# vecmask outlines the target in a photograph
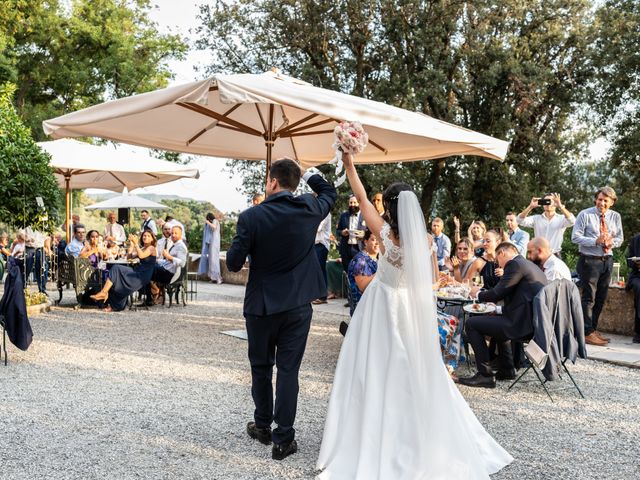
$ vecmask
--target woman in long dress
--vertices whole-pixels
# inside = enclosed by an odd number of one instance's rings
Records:
[[[318,463],[319,479],[413,480],[424,479],[485,479],[511,462],[512,458],[483,428],[449,376],[439,349],[432,270],[424,218],[416,196],[407,184],[393,184],[383,193],[385,215],[382,219],[368,200],[349,155],[344,153],[343,159],[351,186],[358,199],[367,225],[380,240],[381,253],[376,277],[367,287],[354,313],[338,359]]]
[[[123,310],[126,306],[129,295],[147,286],[151,280],[156,261],[156,238],[151,230],[144,230],[139,239],[134,235],[129,236],[130,245],[128,254],[128,258],[138,258],[141,263],[134,269],[127,265],[113,265],[109,271],[109,276],[100,292],[89,297],[93,300],[105,302],[108,306],[103,310],[107,312]]]
[[[212,283],[222,283],[222,278],[220,268],[220,223],[215,217],[213,213],[209,212],[206,217],[203,233],[202,249],[199,263],[198,274],[201,275],[206,274]]]

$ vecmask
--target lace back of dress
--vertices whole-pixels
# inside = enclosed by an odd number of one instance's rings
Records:
[[[391,236],[392,232],[389,224],[385,223],[382,228],[381,231],[382,242],[384,246],[385,251],[383,255],[387,262],[397,268],[402,268],[403,264],[403,255],[402,248],[394,243]]]

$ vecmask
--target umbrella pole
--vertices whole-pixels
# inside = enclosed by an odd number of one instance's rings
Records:
[[[274,113],[274,106],[272,103],[269,107],[269,118],[267,134],[265,140],[265,144],[267,148],[266,161],[265,184],[266,185],[268,177],[272,162],[272,150],[274,142],[275,142],[273,129]]]
[[[71,242],[71,198],[70,179],[70,175],[65,175],[65,196],[66,218],[65,223],[66,229],[66,235],[67,243]]]

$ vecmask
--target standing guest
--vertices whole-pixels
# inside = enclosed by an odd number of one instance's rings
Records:
[[[161,218],[159,218],[156,222],[156,227],[161,230],[162,230],[164,223],[165,225],[165,220]]]
[[[377,192],[372,198],[372,203],[374,206],[376,210],[380,215],[381,217],[385,213],[383,201],[383,195],[381,192]]]
[[[497,285],[503,273],[503,269],[499,265],[496,257],[495,250],[501,241],[501,236],[493,230],[491,230],[485,233],[484,243],[484,247],[482,255],[476,259],[468,269],[466,274],[463,278],[463,281],[472,281],[480,275],[484,288],[492,288]]]
[[[348,211],[343,212],[339,219],[336,230],[336,236],[340,238],[339,251],[344,272],[348,272],[348,267],[351,260],[359,251],[358,243],[364,234],[364,224],[363,219],[359,211],[359,203],[354,195],[350,195],[348,202],[349,207]]]
[[[66,246],[65,251],[66,255],[72,257],[78,257],[80,253],[84,247],[86,231],[84,225],[79,223],[74,226],[74,236],[70,243]]]
[[[505,218],[508,233],[508,240],[516,246],[520,255],[526,258],[527,247],[530,237],[529,233],[519,228],[517,221],[517,216],[515,212],[508,212]]]
[[[486,225],[481,220],[474,220],[468,228],[467,233],[468,237],[473,244],[473,254],[478,257],[483,254],[484,244],[484,237],[487,231]],[[459,218],[454,216],[455,231],[454,238],[456,245],[460,239],[460,223]]]
[[[613,263],[613,248],[619,248],[623,241],[623,233],[620,214],[609,209],[615,204],[617,197],[615,191],[609,186],[599,188],[595,195],[595,206],[581,211],[576,219],[572,234],[572,241],[578,245],[580,254],[576,267],[580,280],[582,304],[585,332],[585,342],[589,344],[603,346],[607,344],[609,340],[597,331],[599,317],[607,297]]]
[[[104,237],[105,241],[112,241],[119,246],[123,245],[126,239],[125,231],[123,226],[116,222],[116,212],[109,212],[107,216],[107,223],[104,229]]]
[[[171,239],[172,225],[174,225],[170,222],[163,222],[162,231],[162,237],[159,239],[157,241],[156,249],[159,253],[157,257],[157,262],[163,257],[159,254],[166,249],[170,249],[172,243]]]
[[[264,200],[265,199],[264,195],[260,193],[257,193],[253,195],[252,200],[252,206],[255,206],[261,204]]]
[[[181,227],[182,231],[182,239],[185,243],[186,245],[187,241],[186,230],[183,224],[173,217],[169,215],[168,214],[165,218],[165,222],[171,223],[171,227],[172,226],[176,225]]]
[[[635,315],[634,330],[635,334],[633,338],[633,343],[640,343],[640,234],[632,238],[629,244],[627,259],[627,264],[630,270],[630,274],[626,288],[634,291]]]
[[[42,232],[33,230],[31,227],[26,227],[25,232],[26,262],[26,278],[28,279],[32,271],[35,277],[39,292],[46,293],[46,286],[48,278],[48,259],[51,253],[51,242],[49,237]]]
[[[350,307],[350,316],[354,312],[362,295],[369,284],[374,278],[377,270],[377,261],[379,253],[379,246],[376,238],[368,228],[363,236],[363,249],[356,254],[349,265],[348,274],[352,301]]]
[[[16,236],[12,244],[11,249],[10,255],[16,259],[20,259],[20,260],[24,259],[25,253],[25,231],[21,229],[16,232]]]
[[[558,279],[562,279],[571,280],[571,273],[569,267],[558,257],[551,252],[551,248],[548,240],[543,237],[536,237],[527,244],[527,253],[528,259],[540,267],[549,282]]]
[[[431,228],[436,248],[436,256],[439,270],[445,269],[445,259],[449,258],[451,254],[451,240],[443,233],[444,223],[442,219],[437,217],[432,221]]]
[[[322,271],[326,286],[328,285],[327,270],[327,259],[330,246],[331,228],[331,214],[329,213],[318,226],[315,241],[314,249]],[[327,293],[325,288],[325,294],[312,302],[314,304],[322,304],[327,303]]]
[[[157,227],[155,221],[151,217],[149,212],[145,209],[141,210],[141,215],[142,221],[140,230],[142,233],[145,229],[149,229],[153,232],[154,236],[157,236]]]
[[[3,260],[6,261],[9,255],[10,257],[11,253],[11,252],[9,248],[10,247],[8,239],[8,235],[6,232],[2,232],[2,234],[0,234],[0,256],[1,254]]]
[[[336,200],[336,189],[319,175],[308,171],[302,177],[316,194],[293,195],[300,181],[301,171],[297,163],[290,159],[281,159],[272,164],[267,176],[266,199],[261,204],[243,211],[238,218],[237,233],[227,254],[227,265],[230,271],[238,272],[251,256],[249,278],[245,293],[244,308],[248,338],[248,352],[252,376],[252,396],[255,404],[254,421],[247,424],[247,435],[267,445],[273,442],[272,458],[280,461],[297,451],[294,425],[299,387],[298,375],[308,336],[312,313],[311,302],[324,294],[326,287],[313,247],[318,225],[328,215]],[[272,379],[274,362],[277,368],[276,391],[274,408]],[[283,235],[283,232],[295,232],[295,235]],[[272,432],[271,424],[275,422],[277,426]]]
[[[137,268],[133,269],[127,265],[113,265],[109,271],[109,276],[100,292],[89,297],[97,302],[103,301],[109,305],[103,311],[107,312],[123,310],[126,306],[129,297],[132,293],[147,287],[151,279],[156,261],[156,238],[150,230],[144,230],[139,238],[133,234],[129,236],[130,245],[127,258],[138,258],[140,262]]]
[[[555,255],[561,257],[561,253],[564,231],[576,222],[576,219],[572,213],[568,211],[562,203],[559,194],[555,193],[548,193],[543,198],[537,197],[533,197],[529,205],[518,215],[517,220],[518,224],[522,227],[533,228],[534,232],[534,237],[543,237],[548,240]],[[542,203],[544,213],[528,216],[532,210],[539,207]],[[555,214],[558,208],[562,214],[562,216]]]
[[[222,279],[220,265],[220,224],[211,211],[206,216],[203,234],[202,247],[198,270],[198,275],[202,275],[206,274],[212,283],[222,284]]]
[[[446,259],[446,265],[448,270],[453,272],[454,278],[457,282],[463,282],[470,268],[473,264],[476,258],[473,254],[473,244],[469,238],[465,237],[457,241],[455,255],[449,259]]]
[[[504,269],[504,274],[495,288],[485,291],[479,291],[479,287],[473,287],[471,291],[472,298],[476,297],[481,302],[493,302],[504,301],[504,306],[498,308],[497,315],[472,316],[467,321],[466,328],[468,339],[474,350],[477,372],[474,376],[459,379],[460,384],[475,387],[495,388],[496,380],[504,380],[516,378],[510,341],[530,338],[533,334],[533,299],[547,283],[547,279],[539,268],[519,254],[517,249],[511,242],[503,242],[496,248],[496,257],[500,267]],[[486,335],[498,342],[498,372],[494,375],[490,360],[490,352],[485,339]]]

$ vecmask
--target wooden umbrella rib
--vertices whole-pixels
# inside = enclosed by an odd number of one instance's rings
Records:
[[[328,130],[322,130],[307,132],[292,133],[288,133],[280,136],[283,138],[290,137],[296,137],[314,135],[318,135],[322,134],[333,133],[334,132],[333,128]]]
[[[241,129],[231,126],[220,123],[216,126],[219,128],[227,129],[233,131],[241,133],[247,133],[243,130],[239,130]]]
[[[298,156],[294,141],[292,137],[289,137],[292,149],[294,154],[295,160],[300,164],[300,160]],[[282,117],[286,119],[286,115],[284,109],[284,108],[282,105],[280,106]]]
[[[201,130],[196,134],[188,140],[186,144],[189,145],[192,143],[202,135],[216,126],[219,126],[219,123],[217,123]],[[229,115],[243,104],[238,103],[228,110],[223,114],[223,117],[228,118]],[[223,120],[219,120],[216,122],[220,122]]]
[[[388,154],[388,150],[381,146],[375,142],[373,140],[369,139],[369,143],[381,151],[386,155]]]
[[[180,102],[176,104],[178,105],[205,116],[207,116],[236,127],[244,133],[256,136],[263,136],[262,132],[260,132],[242,123],[226,117],[219,113],[208,109],[207,108],[197,104]]]
[[[318,116],[318,114],[314,113],[312,114],[307,116],[302,119],[295,122],[283,128],[276,132],[276,136],[282,136],[283,133],[285,133],[301,124],[302,124],[309,120]]]
[[[212,86],[210,87],[209,88],[210,93],[212,91],[216,91],[218,90],[218,86]]]
[[[109,173],[122,185],[126,187],[127,186],[125,182],[121,179],[113,172],[111,171],[112,172],[107,172]]]
[[[265,122],[264,118],[258,104],[256,104],[258,103],[254,104],[261,122],[262,126],[263,126],[263,130],[267,131],[267,126]]]
[[[296,134],[316,127],[328,123],[334,122],[335,120],[331,118],[330,118],[323,120],[306,125],[293,129],[289,129],[286,133],[290,135]]]

